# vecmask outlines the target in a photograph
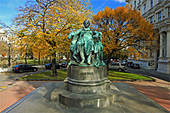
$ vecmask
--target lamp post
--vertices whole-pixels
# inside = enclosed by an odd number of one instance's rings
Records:
[[[10,66],[10,49],[11,45],[12,44],[8,43],[9,51],[8,62],[8,66]]]

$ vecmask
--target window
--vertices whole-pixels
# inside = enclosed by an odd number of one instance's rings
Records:
[[[153,17],[150,18],[150,23],[153,23]]]
[[[161,19],[162,16],[162,13],[160,11],[158,14],[158,21],[161,21],[162,17]]]
[[[111,63],[111,66],[119,66],[119,63]]]
[[[140,11],[140,8],[137,10]]]
[[[136,7],[136,1],[134,1],[134,7]]]
[[[163,0],[158,0],[158,2],[161,2]]]
[[[144,12],[146,12],[146,4],[144,4]]]
[[[170,6],[168,9],[168,17],[170,17]]]
[[[153,6],[153,0],[151,0],[150,4],[152,9]]]

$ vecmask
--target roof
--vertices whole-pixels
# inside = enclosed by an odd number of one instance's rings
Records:
[[[0,32],[1,34],[6,32],[5,31],[4,29],[0,29]]]

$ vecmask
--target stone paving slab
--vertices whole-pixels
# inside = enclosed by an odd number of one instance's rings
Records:
[[[0,90],[0,112],[8,107],[18,101],[26,95],[33,91],[35,88],[31,85],[24,81],[18,81],[16,82],[12,85],[5,87],[7,88],[1,89]],[[11,83],[11,82],[7,82],[3,84],[10,83]]]
[[[124,101],[117,102],[114,104],[106,108],[97,109],[89,108],[78,108],[68,107],[63,105],[58,102],[51,102],[49,98],[43,97],[48,94],[49,89],[53,88],[54,86],[57,88],[63,88],[58,86],[62,86],[63,82],[49,82],[39,87],[31,93],[20,100],[7,109],[2,112],[3,113],[49,113],[95,113],[114,113],[112,112],[119,113],[168,113],[170,112],[140,92],[130,85],[125,83],[119,82],[112,83],[112,85],[114,85],[119,89],[123,96],[122,95],[122,100]]]
[[[169,86],[170,88],[170,83],[159,79],[153,78],[156,79],[156,82],[125,82],[129,84],[135,88],[142,93],[146,95],[153,100],[158,103],[165,108],[170,111],[170,91]]]

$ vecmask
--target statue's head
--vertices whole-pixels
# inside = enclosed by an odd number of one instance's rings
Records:
[[[90,21],[89,20],[85,20],[83,24],[85,28],[88,28],[90,25]]]

